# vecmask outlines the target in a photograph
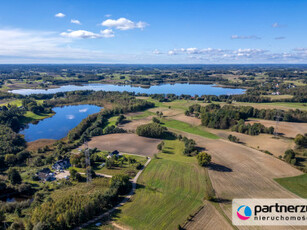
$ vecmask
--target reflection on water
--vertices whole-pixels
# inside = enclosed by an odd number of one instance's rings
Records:
[[[20,133],[25,135],[25,138],[27,142],[34,141],[40,139],[54,139],[58,140],[66,136],[71,129],[75,127],[85,118],[91,114],[99,112],[102,108],[97,106],[91,105],[75,105],[73,106],[69,106],[59,107],[53,108],[53,111],[57,113],[53,116],[40,121],[36,124],[29,124],[28,127],[21,131]]]
[[[70,85],[62,86],[58,88],[52,89],[24,89],[14,90],[10,92],[24,95],[37,94],[51,94],[61,92],[80,90],[108,91],[118,91],[123,92],[123,91],[139,93],[154,94],[171,94],[182,95],[182,94],[194,96],[195,95],[217,95],[240,94],[244,93],[244,89],[237,89],[216,87],[215,85],[191,84],[183,84],[178,83],[174,84],[166,84],[151,86],[147,88],[128,85],[122,85],[100,84],[87,84],[82,86]]]

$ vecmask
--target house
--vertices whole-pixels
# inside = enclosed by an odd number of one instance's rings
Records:
[[[41,181],[52,181],[56,179],[54,174],[49,168],[45,168],[41,170],[36,173],[36,175],[39,179]]]
[[[111,154],[110,152],[109,155],[107,157],[108,159],[113,157],[114,156],[118,156],[119,152],[118,150],[114,150]]]
[[[71,166],[69,158],[65,158],[63,159],[58,161],[53,164],[52,169],[58,171],[62,171],[70,167]]]

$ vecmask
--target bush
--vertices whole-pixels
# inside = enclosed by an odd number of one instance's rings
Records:
[[[197,158],[199,165],[204,166],[206,166],[210,164],[211,162],[211,155],[209,155],[209,154],[205,152],[202,152],[198,154],[197,157]]]
[[[295,143],[300,147],[307,147],[307,132],[305,135],[297,134],[294,140]]]
[[[296,154],[292,149],[290,149],[286,151],[283,158],[284,158],[285,161],[294,165],[296,164],[296,160],[294,162],[294,159],[296,159]]]
[[[157,145],[157,148],[160,152],[162,150],[164,146],[164,142],[163,141]]]
[[[160,124],[161,123],[159,119],[155,117],[153,117],[152,120],[155,124],[156,123]]]
[[[237,138],[237,137],[230,134],[228,137],[229,140],[233,142],[238,143],[240,142],[239,138]]]
[[[140,136],[156,138],[162,138],[165,133],[168,130],[164,127],[163,127],[156,123],[152,123],[148,124],[142,125],[138,127],[137,126],[136,133]]]
[[[110,181],[110,186],[118,189],[118,194],[122,195],[128,193],[130,191],[131,185],[131,184],[129,180],[129,176],[125,175],[118,174],[118,175],[113,176]]]
[[[22,179],[19,173],[16,169],[11,169],[13,168],[9,169],[8,174],[8,178],[11,184],[15,185],[16,184],[21,184],[22,180]]]

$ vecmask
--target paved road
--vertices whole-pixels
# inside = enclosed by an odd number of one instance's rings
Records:
[[[150,163],[151,159],[149,156],[148,159],[146,163],[144,165],[143,169],[141,169],[131,181],[132,185],[132,188],[128,195],[126,195],[124,199],[117,205],[108,211],[100,215],[76,228],[74,229],[77,230],[81,229],[89,225],[93,224],[98,221],[104,217],[109,216],[112,212],[116,210],[120,207],[124,205],[132,196],[135,192],[136,187],[136,183],[139,177],[148,164]],[[101,175],[108,177],[106,176],[112,177],[112,176],[104,174]],[[128,154],[131,155],[137,155],[135,154]],[[98,172],[97,175],[100,175]],[[127,154],[129,153],[124,153]]]

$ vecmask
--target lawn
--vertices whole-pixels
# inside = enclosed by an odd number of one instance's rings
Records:
[[[135,176],[138,171],[136,168],[137,164],[140,163],[143,165],[146,163],[147,159],[146,157],[131,155],[122,155],[126,157],[126,158],[130,158],[135,160],[137,162],[130,164],[126,161],[124,161],[122,166],[113,166],[112,168],[108,168],[105,166],[101,168],[100,165],[106,162],[97,162],[93,165],[93,169],[96,173],[100,173],[108,175],[112,175],[112,176],[116,175],[121,174],[129,175],[131,178]],[[71,167],[78,171],[78,172],[85,173],[86,170],[83,168]],[[102,154],[106,156],[108,154]]]
[[[24,124],[32,122],[32,121],[44,119],[50,117],[54,115],[54,113],[49,113],[51,114],[46,113],[42,114],[36,114],[30,111],[27,111],[24,115],[22,119],[22,123],[24,123]]]
[[[156,114],[150,111],[147,110],[141,113],[136,115],[126,117],[130,120],[136,120],[148,117],[149,116],[154,115]]]
[[[293,177],[281,178],[275,179],[275,181],[276,181],[285,188],[299,196],[303,198],[307,198],[307,174],[303,174],[303,175]]]
[[[176,229],[179,224],[183,224],[189,215],[194,213],[203,203],[203,198],[205,197],[207,188],[210,184],[210,180],[207,173],[206,169],[202,168],[198,165],[195,157],[187,157],[182,154],[184,144],[178,140],[166,140],[164,150],[168,153],[158,153],[158,159],[153,159],[144,171],[138,182],[139,186],[131,202],[126,203],[121,209],[115,219],[120,225],[128,226],[134,229]]]
[[[176,100],[169,102],[160,102],[151,98],[148,97],[148,98],[141,97],[141,98],[154,103],[156,107],[169,107],[176,109],[185,110],[190,106],[194,104],[205,104],[201,101],[191,100]]]
[[[208,138],[213,139],[219,139],[219,137],[214,134],[211,133],[201,129],[199,127],[190,125],[190,124],[181,121],[175,120],[169,120],[163,119],[163,125],[169,128],[175,129],[189,133],[194,134]]]

